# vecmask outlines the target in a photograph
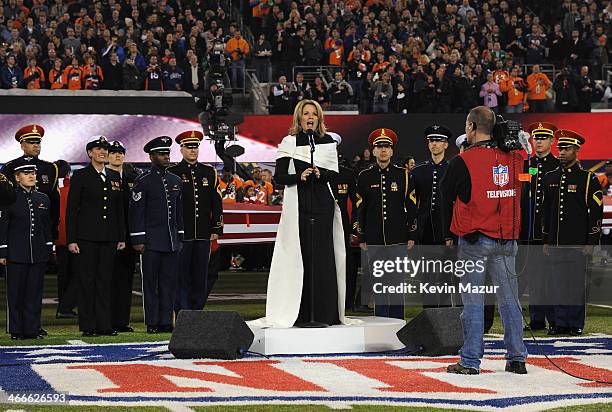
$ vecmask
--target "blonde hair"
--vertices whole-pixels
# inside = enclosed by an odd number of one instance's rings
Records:
[[[292,125],[289,130],[289,134],[294,136],[298,134],[303,131],[301,125],[302,116],[303,108],[307,105],[311,105],[315,107],[318,115],[318,124],[315,133],[317,136],[322,137],[324,136],[327,130],[324,121],[324,115],[323,110],[319,103],[313,100],[306,99],[301,101],[296,105],[293,116],[293,120]]]

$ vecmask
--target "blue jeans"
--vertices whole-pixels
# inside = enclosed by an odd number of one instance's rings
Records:
[[[522,113],[523,111],[523,103],[511,106],[510,105],[506,106],[506,113]]]
[[[504,327],[504,342],[507,352],[505,356],[507,360],[525,362],[527,351],[523,341],[523,323],[522,314],[517,295],[517,280],[515,270],[515,258],[517,251],[516,241],[507,241],[503,244],[497,240],[480,234],[479,238],[473,245],[463,238],[459,238],[458,260],[484,261],[485,271],[466,273],[461,279],[461,285],[485,286],[485,273],[488,272],[493,286],[497,286],[496,295],[499,311]],[[461,295],[464,306],[461,316],[463,330],[464,344],[460,351],[460,364],[465,367],[479,369],[481,360],[484,354],[484,306],[485,294],[466,292],[462,291]]]
[[[232,61],[230,65],[231,80],[231,84],[232,88],[238,89],[242,89],[244,85],[245,72],[244,72],[246,64],[244,60],[241,59],[236,61]]]

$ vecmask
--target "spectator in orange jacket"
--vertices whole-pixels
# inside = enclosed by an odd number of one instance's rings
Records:
[[[63,83],[66,84],[69,90],[81,90],[83,86],[83,71],[79,64],[78,58],[75,55],[72,59],[72,64],[66,67],[63,74]]]
[[[540,66],[536,64],[532,68],[532,74],[529,75],[527,79],[528,89],[528,101],[531,112],[541,113],[547,111],[546,92],[551,86],[551,82],[545,74],[540,72]]]
[[[85,58],[86,65],[82,69],[84,80],[84,89],[89,90],[95,90],[99,89],[104,79],[103,74],[101,67],[96,64],[95,58],[91,55],[87,55]]]
[[[234,27],[233,37],[226,43],[226,52],[230,54],[231,60],[230,68],[231,76],[231,81],[232,87],[241,89],[244,84],[244,72],[246,65],[245,61],[251,51],[246,40],[242,36],[238,28]]]
[[[35,58],[30,58],[28,67],[24,70],[24,78],[23,83],[26,89],[39,89],[44,88],[45,82],[45,76],[43,70],[37,66],[37,62]]]
[[[507,100],[506,113],[522,113],[524,104],[526,100],[527,85],[524,79],[520,75],[520,70],[519,66],[514,66],[511,71],[510,76],[503,81],[500,85],[501,91],[506,94]]]
[[[53,67],[50,69],[48,81],[49,81],[50,89],[52,90],[65,88],[64,78],[63,73],[62,61],[60,58],[56,58],[53,63]]]

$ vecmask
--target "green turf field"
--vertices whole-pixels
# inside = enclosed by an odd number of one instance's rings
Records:
[[[141,296],[133,295],[132,310],[132,325],[135,329],[135,333],[123,333],[115,337],[106,337],[83,338],[78,330],[77,319],[55,319],[56,304],[43,304],[43,327],[49,332],[49,336],[42,340],[26,340],[14,341],[5,333],[0,335],[0,346],[26,345],[65,344],[70,340],[81,340],[88,343],[107,343],[130,342],[161,341],[168,340],[171,334],[147,334],[143,321],[143,312]],[[212,294],[266,294],[267,273],[257,272],[229,272],[221,273]],[[208,310],[229,310],[239,312],[245,320],[253,319],[265,316],[265,303],[263,299],[257,300],[211,300],[207,306]],[[612,335],[612,309],[603,307],[587,306],[587,319],[585,333],[603,333]],[[57,296],[55,275],[47,274],[45,278],[45,285],[44,298],[53,298]],[[503,333],[500,317],[497,313],[491,333],[498,334]],[[411,319],[422,310],[420,306],[412,306],[407,308],[407,319]],[[6,282],[0,279],[0,299],[4,302],[6,298]],[[133,290],[140,291],[140,276],[135,274]],[[6,306],[1,304],[0,319],[6,319]],[[545,332],[540,331],[535,333],[536,337],[546,336]],[[364,315],[348,313],[350,315]],[[526,309],[524,313],[527,316]]]

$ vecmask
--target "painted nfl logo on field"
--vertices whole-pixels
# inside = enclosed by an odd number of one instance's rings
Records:
[[[508,166],[504,166],[500,164],[498,166],[494,166],[493,169],[493,180],[496,185],[502,187],[509,183],[509,181]]]

